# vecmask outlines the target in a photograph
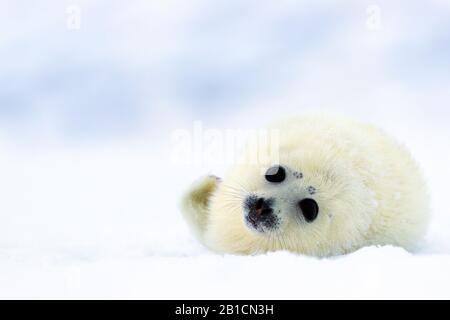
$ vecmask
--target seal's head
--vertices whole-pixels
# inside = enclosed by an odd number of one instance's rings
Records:
[[[302,151],[280,149],[280,160],[278,164],[256,165],[236,165],[219,185],[210,200],[210,209],[206,242],[219,251],[226,252],[248,254],[279,250],[285,250],[317,256],[344,253],[362,244],[376,206],[373,195],[366,186],[362,178],[352,170],[352,165],[330,150],[326,151],[318,147],[308,149],[308,145],[304,143]]]
[[[264,196],[263,192],[249,194],[243,203],[245,220],[249,228],[253,229],[259,232],[269,232],[280,227],[281,223],[281,219],[280,215],[281,211],[294,210],[299,211],[294,215],[298,215],[298,219],[303,220],[309,223],[313,222],[318,216],[320,208],[316,201],[311,197],[316,193],[316,189],[312,186],[307,188],[307,195],[303,197],[295,197],[292,199],[283,195],[276,196],[276,192],[272,192],[274,196],[269,196],[270,192],[266,191]],[[276,165],[268,168],[264,176],[265,180],[271,184],[278,185],[287,183],[286,168],[280,165]],[[297,179],[302,178],[303,173],[299,172],[293,172],[292,175]]]

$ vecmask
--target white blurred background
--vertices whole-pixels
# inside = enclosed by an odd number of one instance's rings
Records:
[[[181,192],[200,174],[210,173],[222,174],[225,166],[210,163],[178,165],[170,157],[173,132],[180,129],[192,130],[195,121],[200,121],[205,129],[254,128],[271,120],[308,110],[333,111],[369,121],[383,128],[408,146],[423,168],[430,188],[433,220],[423,254],[442,256],[429,264],[442,286],[442,274],[434,270],[450,252],[450,210],[447,203],[450,165],[450,2],[442,0],[418,1],[255,1],[158,0],[125,2],[121,1],[0,1],[0,265],[0,297],[136,297],[141,298],[202,297],[202,289],[177,291],[172,272],[194,279],[204,277],[206,266],[214,266],[207,286],[213,297],[235,297],[235,288],[223,286],[223,273],[237,271],[224,280],[235,279],[244,265],[286,259],[295,265],[298,261],[314,268],[316,260],[276,254],[255,260],[233,257],[215,257],[195,241],[184,224],[177,207]],[[375,269],[375,282],[361,289],[356,278],[354,291],[346,290],[344,296],[371,295],[374,287],[379,289],[374,296],[385,297],[396,290],[382,283],[384,272]],[[350,269],[361,263],[366,271],[366,253],[360,258],[347,258],[339,263]],[[250,296],[256,298],[302,298],[306,292],[290,291],[283,296]],[[338,297],[347,284],[330,288],[323,284],[327,292]],[[423,266],[407,260],[404,268],[421,271]],[[403,282],[398,295],[413,294]],[[254,291],[238,291],[247,299]],[[450,296],[449,291],[441,287],[440,296]],[[386,261],[391,260],[392,251],[386,251]],[[318,262],[323,273],[328,269],[322,262]]]

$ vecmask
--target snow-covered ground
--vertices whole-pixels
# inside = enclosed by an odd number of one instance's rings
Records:
[[[128,145],[88,149],[62,148],[42,150],[5,152],[8,146],[3,146],[0,171],[2,200],[1,204],[2,222],[0,226],[0,297],[7,298],[241,298],[252,299],[275,298],[297,299],[304,298],[450,298],[450,213],[446,205],[447,193],[446,183],[450,177],[448,169],[442,170],[449,159],[436,157],[445,139],[435,141],[425,146],[427,154],[420,156],[431,187],[434,217],[427,243],[419,253],[412,254],[395,247],[367,248],[346,256],[328,259],[318,259],[281,252],[254,257],[222,256],[206,251],[190,234],[177,208],[180,193],[204,169],[172,165],[162,150],[159,157],[154,157],[151,148],[141,145],[131,147]]]
[[[332,1],[216,1],[198,0],[136,1],[127,5],[108,1],[42,1],[32,8],[27,0],[0,4],[0,298],[228,298],[237,299],[370,298],[450,298],[450,211],[448,197],[450,174],[450,126],[449,25],[450,9],[447,1],[385,1],[338,4]],[[413,254],[394,247],[366,248],[343,257],[319,259],[280,252],[251,257],[214,255],[196,242],[182,219],[177,206],[181,193],[197,176],[210,172],[221,175],[227,166],[214,163],[180,164],[172,159],[172,134],[178,129],[193,130],[194,120],[200,120],[205,129],[254,128],[272,119],[311,109],[335,111],[373,122],[407,145],[422,167],[430,188],[432,223],[421,251]],[[73,20],[65,20],[75,12],[72,5],[81,10],[81,25],[74,29]],[[381,11],[380,24],[375,20]]]

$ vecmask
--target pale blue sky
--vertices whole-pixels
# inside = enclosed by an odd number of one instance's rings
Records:
[[[400,1],[395,4],[385,0],[377,3],[382,13],[380,31],[368,30],[366,8],[373,2],[355,1],[345,4],[329,1],[272,2],[258,1],[139,1],[131,3],[104,1],[81,1],[65,2],[45,0],[32,7],[25,1],[4,2],[0,4],[1,41],[0,84],[0,130],[13,138],[25,134],[26,138],[39,139],[42,131],[49,131],[63,139],[112,139],[133,134],[146,126],[158,126],[162,117],[170,124],[170,117],[179,110],[193,119],[218,119],[246,106],[250,108],[267,99],[282,101],[300,99],[299,104],[325,105],[350,112],[364,100],[364,94],[377,97],[379,92],[396,91],[376,102],[388,111],[395,106],[430,112],[436,116],[429,121],[443,121],[450,98],[447,89],[450,85],[450,6],[443,1]],[[66,29],[67,4],[74,4],[81,8],[81,29],[72,31]],[[293,89],[298,86],[298,94],[291,98]],[[418,105],[408,107],[410,99]],[[367,109],[374,102],[368,98]],[[283,113],[283,104],[276,106]],[[399,100],[407,104],[399,106]]]

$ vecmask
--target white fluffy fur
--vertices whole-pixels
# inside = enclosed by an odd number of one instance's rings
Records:
[[[278,250],[285,250],[315,256],[327,256],[347,253],[367,245],[396,245],[411,250],[419,243],[426,229],[428,218],[428,196],[425,183],[417,166],[406,149],[375,127],[345,118],[328,115],[303,115],[275,124],[269,128],[280,129],[280,164],[288,168],[288,177],[285,182],[275,185],[266,182],[259,165],[234,165],[222,181],[210,176],[201,179],[193,185],[184,198],[182,211],[202,242],[214,251],[241,254],[250,254]],[[275,232],[259,233],[249,229],[244,221],[243,202],[249,193],[277,198],[277,211],[281,220],[281,227]],[[321,207],[318,218],[310,224],[302,220],[292,204],[305,197],[313,197]],[[295,170],[304,174],[302,179],[295,179],[292,175]],[[313,196],[309,195],[307,189],[311,185],[318,191]],[[266,163],[267,168],[272,164]]]

